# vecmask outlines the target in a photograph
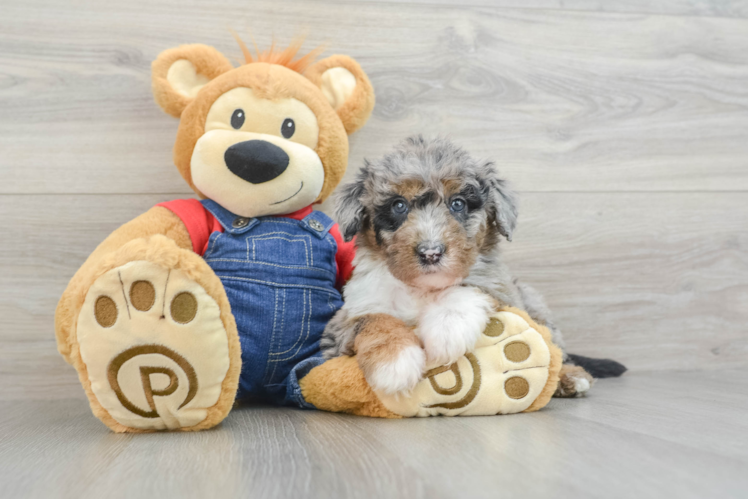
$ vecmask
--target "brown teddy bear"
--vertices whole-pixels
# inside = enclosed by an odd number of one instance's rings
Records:
[[[180,121],[173,158],[181,175],[202,200],[188,199],[162,203],[119,228],[100,244],[74,276],[60,300],[56,314],[56,332],[59,352],[76,368],[95,415],[114,431],[195,430],[212,427],[225,418],[237,398],[383,417],[501,413],[536,410],[547,403],[558,381],[561,353],[550,342],[548,332],[519,310],[499,310],[475,353],[447,368],[431,370],[409,397],[396,398],[372,392],[353,358],[336,358],[325,363],[319,352],[319,339],[328,321],[342,305],[340,290],[351,272],[355,244],[344,241],[334,221],[311,206],[326,199],[344,176],[348,154],[348,135],[365,124],[375,104],[372,86],[360,66],[352,58],[338,54],[313,63],[316,53],[298,57],[299,42],[285,50],[264,52],[253,57],[241,43],[247,63],[235,68],[219,51],[204,45],[187,45],[164,51],[151,66],[155,102]],[[502,350],[508,338],[523,339],[533,347],[532,364],[541,369],[529,388],[507,393],[510,374],[524,366],[506,358]]]

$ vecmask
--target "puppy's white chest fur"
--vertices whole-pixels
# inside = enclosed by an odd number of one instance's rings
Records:
[[[451,364],[466,353],[472,351],[480,335],[485,328],[494,304],[488,296],[476,288],[455,285],[439,290],[426,290],[409,286],[394,277],[388,269],[386,263],[370,258],[366,250],[361,250],[354,261],[355,274],[345,288],[345,307],[352,317],[381,313],[393,316],[413,327],[423,343],[429,362],[436,364]]]
[[[365,250],[359,252],[354,261],[355,270],[354,275],[345,288],[345,307],[353,317],[368,314],[384,313],[396,317],[411,326],[416,326],[421,310],[427,305],[430,297],[396,279],[389,271],[385,263],[367,258]]]

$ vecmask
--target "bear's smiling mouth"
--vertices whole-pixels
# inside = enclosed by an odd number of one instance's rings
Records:
[[[302,190],[304,185],[303,181],[302,181],[299,189],[292,195],[285,199],[275,202],[274,202],[269,205],[276,205],[284,202],[289,200],[297,195]]]

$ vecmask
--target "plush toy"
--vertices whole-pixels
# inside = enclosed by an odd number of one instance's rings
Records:
[[[349,57],[337,54],[313,63],[314,53],[298,57],[299,42],[283,51],[271,50],[254,56],[241,44],[247,63],[236,68],[216,49],[202,45],[186,45],[163,52],[151,66],[154,98],[164,111],[180,119],[173,159],[183,178],[202,200],[188,199],[161,203],[118,229],[100,244],[71,280],[56,310],[56,332],[59,351],[76,369],[95,415],[114,431],[195,430],[212,427],[225,418],[236,400],[254,400],[380,417],[511,413],[536,410],[547,403],[557,385],[561,356],[545,328],[534,323],[522,310],[498,310],[475,351],[449,367],[433,367],[410,395],[397,397],[372,392],[353,358],[343,357],[324,362],[319,352],[319,339],[326,324],[342,304],[340,289],[351,272],[354,244],[344,242],[334,221],[311,207],[329,196],[347,169],[348,135],[365,124],[375,103],[372,86],[359,65]]]

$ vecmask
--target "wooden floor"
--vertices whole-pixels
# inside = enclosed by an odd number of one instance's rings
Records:
[[[4,496],[282,495],[341,496],[575,496],[746,496],[746,407],[748,355],[748,0],[320,0],[167,0],[3,0],[0,4],[0,340],[0,493]],[[170,160],[177,121],[159,111],[150,94],[150,63],[161,50],[184,43],[209,43],[238,61],[240,53],[227,27],[264,46],[306,32],[308,49],[324,43],[327,53],[348,53],[359,61],[374,83],[378,101],[369,124],[351,138],[349,179],[366,157],[378,156],[408,134],[448,135],[478,156],[494,159],[521,194],[519,228],[504,254],[515,272],[545,293],[573,353],[616,358],[632,369],[622,380],[601,382],[586,401],[555,401],[546,413],[502,418],[384,422],[280,409],[240,409],[219,430],[192,435],[118,436],[107,433],[88,412],[75,372],[57,355],[53,332],[53,309],[68,280],[90,252],[113,229],[159,202],[192,195]]]
[[[220,428],[205,432],[132,436],[112,434],[89,413],[84,401],[75,398],[56,401],[29,400],[6,403],[0,419],[0,497],[88,497],[660,497],[745,497],[748,493],[748,374],[744,371],[674,372],[633,373],[621,379],[600,381],[588,399],[556,400],[540,413],[493,417],[437,418],[390,421],[291,409],[246,407],[234,410]]]

